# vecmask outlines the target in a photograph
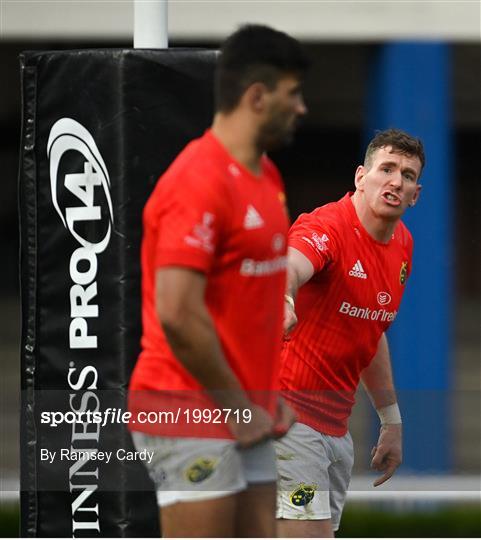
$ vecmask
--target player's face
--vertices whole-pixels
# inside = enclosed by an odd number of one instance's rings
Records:
[[[372,157],[370,168],[359,166],[356,172],[355,181],[357,190],[363,193],[363,200],[371,212],[378,217],[391,221],[400,218],[408,206],[413,206],[417,201],[421,188],[417,181],[421,172],[421,162],[417,156],[410,156],[396,153],[390,145],[376,151]]]
[[[298,118],[306,114],[307,110],[303,98],[301,90],[301,83],[298,77],[289,75],[281,78],[274,89],[265,93],[265,100],[264,117],[260,128],[258,144],[264,150],[272,150],[284,144],[291,142],[294,134]]]

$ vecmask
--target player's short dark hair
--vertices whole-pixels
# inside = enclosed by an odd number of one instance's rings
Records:
[[[262,25],[245,25],[228,37],[222,46],[215,77],[215,97],[216,111],[230,112],[237,106],[245,90],[252,84],[256,82],[262,82],[271,90],[275,88],[280,78],[285,75],[290,74],[301,76],[307,69],[309,61],[300,43],[295,39],[284,33]]]
[[[370,168],[372,161],[373,154],[379,149],[384,147],[391,146],[394,152],[409,156],[417,156],[421,163],[421,172],[425,164],[425,157],[423,143],[419,138],[413,137],[404,131],[399,129],[391,128],[386,130],[377,132],[375,136],[368,145],[365,155],[364,162],[365,167]]]

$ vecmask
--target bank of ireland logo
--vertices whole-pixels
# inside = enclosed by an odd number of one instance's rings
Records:
[[[290,500],[293,505],[298,507],[307,505],[313,500],[317,486],[301,483],[295,490],[291,492],[290,496]]]
[[[390,294],[386,292],[379,292],[377,295],[377,299],[378,303],[382,306],[388,305],[390,303],[392,299]]]
[[[400,284],[403,285],[405,284],[407,277],[407,271],[408,263],[407,261],[403,261],[401,264],[400,274],[399,279]]]
[[[62,118],[55,123],[50,132],[47,145],[47,152],[50,168],[50,182],[52,201],[54,207],[64,225],[82,246],[93,251],[97,254],[103,252],[109,243],[113,221],[113,210],[110,192],[110,180],[106,165],[98,149],[94,139],[87,129],[76,121],[70,118]],[[81,206],[65,208],[65,214],[61,211],[57,196],[59,181],[59,168],[62,158],[67,151],[79,152],[85,159],[82,170],[72,174],[66,174],[62,185],[81,201]],[[107,203],[109,218],[106,232],[100,240],[94,242],[85,238],[82,232],[75,228],[76,223],[102,220],[101,207],[95,204],[94,199],[96,187],[101,188]]]
[[[185,471],[185,476],[187,480],[193,483],[199,483],[211,476],[215,469],[216,464],[216,460],[211,459],[207,458],[199,458],[192,463]]]

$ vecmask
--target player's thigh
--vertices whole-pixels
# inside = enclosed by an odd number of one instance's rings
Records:
[[[246,490],[238,494],[238,503],[236,519],[236,536],[243,537],[275,537],[275,521],[276,487],[277,474],[275,453],[272,441],[266,441],[251,448],[240,451],[243,468],[244,476],[248,484]]]
[[[338,531],[342,513],[345,503],[352,473],[352,469],[354,460],[354,453],[351,435],[348,433],[342,437],[335,437],[325,436],[327,444],[330,444],[334,458],[328,470],[330,487],[329,488],[332,525],[334,531]]]
[[[261,484],[252,484],[248,485],[247,489],[237,495],[238,502],[236,516],[235,537],[255,537],[259,538],[276,536],[276,522],[275,518],[276,500],[276,482],[272,482]]]
[[[277,537],[282,538],[330,538],[334,537],[332,525],[330,519],[314,520],[303,520],[281,519],[277,519]]]
[[[179,502],[160,508],[160,519],[163,537],[209,537],[214,538],[235,536],[235,517],[237,505],[237,495],[233,494],[212,499],[189,502]]]
[[[329,520],[331,516],[329,497],[329,483],[328,468],[331,462],[330,448],[326,447],[320,434],[304,424],[296,423],[289,431],[287,435],[275,443],[277,457],[278,477],[277,518],[287,520]]]

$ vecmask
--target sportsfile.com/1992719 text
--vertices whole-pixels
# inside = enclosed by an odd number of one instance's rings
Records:
[[[95,411],[89,410],[76,412],[72,411],[63,412],[57,411],[42,411],[41,416],[41,423],[54,427],[62,424],[87,423],[94,423],[103,426],[110,424],[176,424],[180,423],[189,424],[222,424],[230,420],[240,423],[250,423],[252,419],[252,411],[248,409],[239,409],[219,408],[211,409],[189,408],[164,411],[142,411],[135,414],[115,407],[108,408],[104,411]]]

